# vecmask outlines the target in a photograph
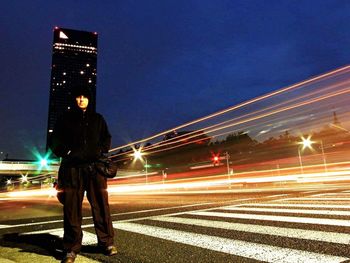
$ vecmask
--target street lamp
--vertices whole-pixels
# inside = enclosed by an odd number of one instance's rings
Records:
[[[324,151],[323,141],[321,139],[320,142],[314,141],[311,140],[311,136],[310,134],[307,138],[301,137],[302,141],[297,144],[303,145],[302,146],[302,150],[304,150],[306,148],[313,150],[312,144],[320,143],[318,144],[320,144],[321,154],[322,152],[322,157],[324,165],[325,172],[327,172],[328,171],[327,166],[326,159]],[[300,147],[298,147],[299,163],[300,161],[301,167],[301,171],[302,169],[302,164],[300,151]]]
[[[8,179],[6,184],[9,185],[13,184],[12,183],[12,180],[10,179]]]
[[[28,181],[28,177],[27,179],[28,175],[28,174],[25,175],[21,174],[22,178],[21,176],[21,182],[23,183],[27,183]]]
[[[322,155],[323,161],[326,174],[328,172],[326,160],[324,149],[323,145],[323,141],[321,139],[320,144]]]
[[[226,160],[227,172],[229,185],[229,189],[231,189],[231,174],[229,164],[229,160],[230,156],[228,152],[226,150],[225,155]]]
[[[143,161],[144,159],[145,163],[145,173],[146,171],[145,176],[146,184],[148,184],[148,161],[147,159],[141,151],[143,149],[139,148],[141,149],[133,149],[134,151],[133,156],[135,160],[139,160]]]
[[[305,139],[303,135],[301,138],[301,141],[297,143],[302,146],[302,152],[305,148],[309,148],[312,149],[312,144],[315,142],[311,141],[311,135],[310,135],[306,138]],[[304,173],[303,169],[302,156],[301,158],[300,145],[298,148],[298,155],[300,167],[301,173],[302,174]]]

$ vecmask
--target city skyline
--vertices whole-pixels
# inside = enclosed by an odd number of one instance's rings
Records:
[[[192,120],[306,79],[347,65],[349,61],[350,30],[346,27],[349,21],[350,3],[343,1],[282,1],[272,1],[266,4],[259,1],[196,1],[128,2],[107,1],[103,4],[62,1],[55,3],[42,1],[31,3],[12,1],[3,4],[1,12],[2,34],[0,53],[3,58],[0,87],[1,102],[0,119],[0,160],[8,153],[10,158],[31,158],[33,149],[45,152],[46,130],[50,76],[52,32],[53,26],[95,32],[99,35],[97,111],[106,117],[112,136],[112,147],[125,144],[177,126]]]

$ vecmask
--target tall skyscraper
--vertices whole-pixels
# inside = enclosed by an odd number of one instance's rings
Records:
[[[93,95],[93,100],[88,102],[95,110],[96,104],[96,85],[97,63],[97,33],[55,27],[54,30],[51,74],[49,106],[47,134],[47,140],[46,149],[48,149],[51,143],[55,124],[60,115],[66,111],[70,110],[75,102],[72,97],[74,87],[83,86],[90,89]]]

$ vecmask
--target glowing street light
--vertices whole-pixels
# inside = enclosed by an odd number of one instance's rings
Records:
[[[142,160],[142,155],[144,154],[141,153],[141,149],[134,149],[134,151],[133,155],[136,160]]]
[[[311,136],[310,134],[307,138],[301,137],[302,141],[298,143],[298,144],[302,145],[302,149],[303,151],[306,147],[307,148],[311,150],[314,150],[312,146],[312,144],[320,143],[320,148],[322,153],[322,157],[324,165],[325,171],[326,172],[328,171],[327,166],[326,159],[324,151],[323,143],[322,139],[320,142],[314,141],[311,140]],[[300,150],[298,147],[298,150],[299,159],[301,166],[301,171],[302,169],[302,164]]]
[[[145,161],[145,174],[146,184],[148,184],[148,161],[147,159],[142,152],[142,148],[138,149],[133,149],[134,153],[133,154],[134,159],[137,160]]]
[[[12,180],[10,179],[8,179],[6,183],[7,185],[11,185],[12,184]]]
[[[311,140],[311,135],[310,135],[306,138],[302,137],[304,136],[301,137],[302,141],[297,144],[303,145],[302,146],[302,150],[304,150],[305,148],[314,149],[312,148],[312,144],[313,144],[316,142]]]
[[[29,174],[23,175],[22,173],[21,177],[22,175],[21,180],[21,182],[24,183],[28,182],[28,177],[27,179],[28,175]]]
[[[306,138],[304,138],[304,136],[301,137],[301,141],[297,143],[302,146],[302,152],[305,148],[309,148],[312,149],[313,140],[312,142],[311,140],[311,135],[310,135]],[[300,167],[301,173],[302,174],[304,173],[303,168],[303,164],[300,149],[300,147],[298,147],[298,155]]]

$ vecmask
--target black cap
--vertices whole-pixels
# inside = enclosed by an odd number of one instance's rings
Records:
[[[74,98],[78,97],[82,95],[87,98],[90,99],[92,98],[92,92],[89,88],[82,86],[77,86],[73,88],[72,93],[72,94]]]

